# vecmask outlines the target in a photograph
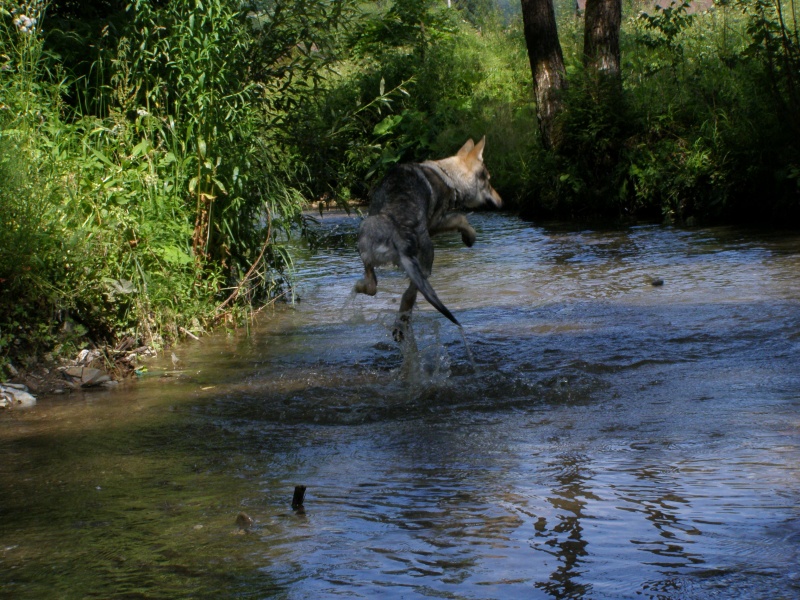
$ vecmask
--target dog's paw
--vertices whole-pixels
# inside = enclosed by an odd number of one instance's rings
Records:
[[[468,247],[472,247],[476,240],[476,232],[471,228],[461,230],[461,234],[463,243]]]
[[[355,284],[353,290],[356,293],[360,293],[372,296],[376,295],[377,290],[377,286],[374,284],[370,285],[370,282],[368,282],[364,279],[359,279]]]

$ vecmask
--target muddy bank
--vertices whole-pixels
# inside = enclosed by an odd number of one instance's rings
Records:
[[[71,359],[55,359],[50,354],[26,368],[18,368],[12,363],[6,364],[6,370],[10,375],[6,383],[12,388],[22,389],[35,397],[51,395],[61,395],[80,390],[105,389],[116,387],[121,382],[136,376],[142,369],[144,359],[158,355],[152,346],[136,346],[129,337],[115,347],[106,347],[90,350],[84,349]],[[5,405],[0,401],[0,408],[12,408],[19,403],[11,401]],[[12,392],[6,391],[5,396],[9,396]],[[3,394],[0,389],[0,400]]]

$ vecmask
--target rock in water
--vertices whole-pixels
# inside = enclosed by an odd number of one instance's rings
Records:
[[[36,398],[28,392],[27,388],[23,385],[13,384],[0,384],[0,408],[26,407],[30,407],[36,404]]]
[[[111,380],[110,375],[100,369],[76,366],[64,370],[63,373],[77,383],[82,387],[89,387],[96,386]]]
[[[236,521],[236,525],[241,529],[248,529],[252,527],[254,523],[254,519],[245,512],[240,512],[237,516]]]

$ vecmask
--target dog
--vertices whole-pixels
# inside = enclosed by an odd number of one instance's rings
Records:
[[[502,206],[501,197],[490,183],[490,176],[483,162],[483,153],[486,141],[485,136],[476,144],[470,138],[453,157],[419,163],[405,163],[392,168],[372,192],[368,215],[359,227],[357,247],[365,268],[364,277],[355,284],[353,291],[373,296],[377,293],[377,279],[374,267],[391,264],[401,267],[411,280],[402,297],[394,333],[395,340],[402,341],[405,328],[410,321],[418,290],[443,315],[460,328],[460,323],[439,298],[428,280],[433,265],[434,251],[431,236],[443,232],[458,230],[466,247],[471,247],[476,239],[476,233],[459,209],[471,209],[487,204],[498,208]]]

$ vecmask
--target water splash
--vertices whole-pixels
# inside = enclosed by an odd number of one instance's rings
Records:
[[[477,372],[476,364],[471,349],[467,340],[463,326],[459,326],[459,332],[463,341],[467,357],[469,361],[472,368],[473,372]]]
[[[346,322],[353,324],[362,324],[366,322],[366,317],[364,309],[364,304],[358,300],[359,295],[353,287],[342,305],[340,311],[342,315],[346,316]]]
[[[410,323],[405,327],[403,340],[399,343],[402,356],[402,364],[398,370],[399,375],[408,387],[408,391],[413,397],[427,389],[445,384],[451,375],[450,358],[446,348],[440,338],[440,328],[438,323],[434,321],[429,328],[419,323],[417,327],[418,334],[415,334],[415,329]]]

